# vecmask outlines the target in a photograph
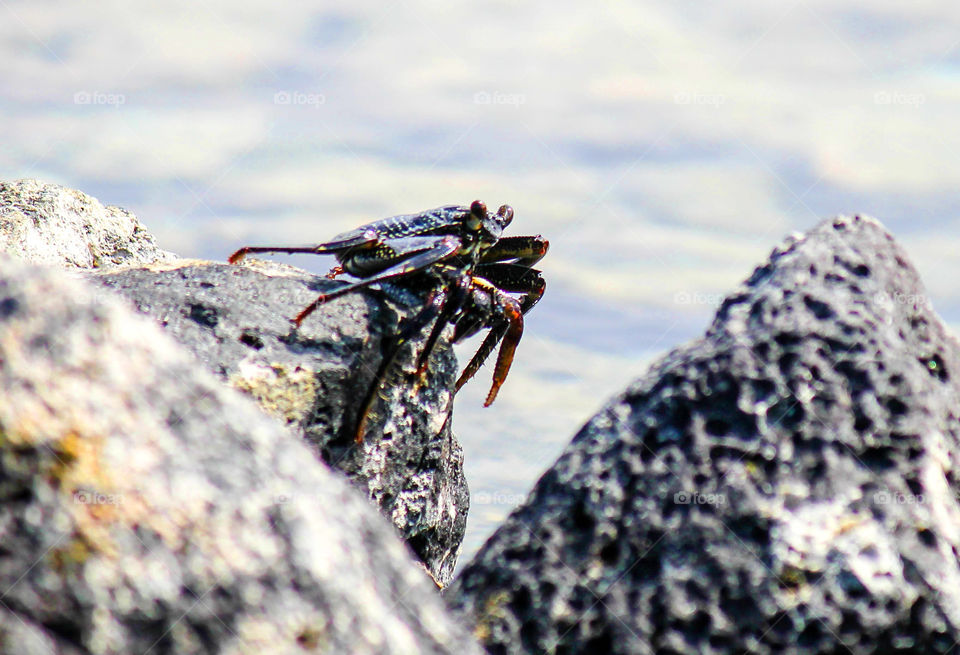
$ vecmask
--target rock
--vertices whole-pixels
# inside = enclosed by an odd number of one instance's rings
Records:
[[[15,653],[19,655],[85,655],[89,651],[82,650],[66,640],[59,638],[28,616],[21,616],[6,608],[0,608],[0,653]]]
[[[108,268],[173,260],[176,256],[159,248],[152,237],[132,213],[118,207],[102,205],[98,200],[78,191],[27,179],[14,182],[0,182],[0,250],[25,261],[71,268]]]
[[[58,272],[0,258],[0,589],[0,641],[4,652],[31,653],[368,653],[480,653],[477,647],[450,618],[426,576],[417,568],[392,529],[363,498],[313,457],[307,444],[204,370],[153,322],[132,313],[120,300]],[[251,283],[254,271],[213,267],[210,271]]]
[[[960,510],[957,500],[960,453],[960,350],[928,303],[916,271],[890,235],[874,219],[840,217],[786,243],[723,303],[705,337],[669,353],[586,425],[521,506],[493,536],[447,592],[450,603],[467,617],[490,653],[944,653],[960,640]]]
[[[256,398],[264,409],[300,433],[323,461],[345,473],[388,516],[440,586],[451,580],[465,529],[469,501],[461,448],[451,433],[447,420],[458,365],[450,347],[439,346],[431,361],[428,384],[417,386],[412,376],[401,371],[412,369],[413,352],[420,353],[421,339],[401,357],[390,380],[382,386],[380,402],[374,407],[363,444],[355,444],[354,433],[359,409],[387,349],[384,337],[396,334],[399,313],[375,291],[350,294],[321,307],[296,331],[288,320],[323,291],[341,285],[288,266],[250,260],[241,266],[183,260],[140,269],[112,270],[91,277],[131,300],[139,310],[156,318],[172,336],[225,381]]]
[[[375,408],[368,442],[358,448],[351,437],[359,405],[382,358],[385,334],[393,335],[399,318],[396,310],[375,293],[339,300],[313,315],[300,331],[293,332],[287,319],[332,284],[291,267],[262,262],[241,268],[180,259],[158,248],[153,238],[129,211],[104,205],[81,192],[32,180],[13,183],[0,183],[0,248],[25,261],[110,274],[96,281],[129,297],[142,312],[150,313],[214,372],[235,387],[254,397],[269,414],[294,427],[312,446],[319,457],[351,478],[390,518],[441,586],[451,579],[465,529],[470,496],[463,473],[462,450],[447,425],[457,364],[450,348],[439,348],[433,360],[428,385],[417,388],[409,377],[394,375],[381,393],[385,400]]]

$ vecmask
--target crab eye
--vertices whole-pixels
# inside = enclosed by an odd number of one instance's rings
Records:
[[[497,213],[501,218],[502,225],[505,227],[510,224],[513,218],[514,214],[513,208],[508,205],[502,205],[499,209]]]
[[[472,231],[476,231],[480,230],[483,223],[483,219],[486,218],[487,212],[486,206],[483,202],[476,200],[471,204],[470,211],[465,220],[468,228]]]
[[[471,214],[479,218],[484,218],[487,213],[487,209],[484,203],[479,200],[475,200],[471,205],[470,210]]]

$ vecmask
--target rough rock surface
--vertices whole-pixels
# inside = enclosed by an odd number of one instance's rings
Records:
[[[25,654],[122,653],[479,653],[479,649],[449,618],[431,583],[413,561],[387,522],[353,489],[316,460],[303,440],[265,416],[250,400],[221,384],[151,321],[132,313],[121,301],[52,270],[26,266],[0,256],[0,576],[0,643],[2,651]]]
[[[78,191],[34,180],[26,179],[13,182],[0,182],[0,250],[25,261],[71,268],[110,268],[116,266],[143,264],[174,259],[174,255],[159,248],[152,237],[133,214],[119,207],[102,205],[98,200]]]
[[[705,337],[670,353],[592,419],[452,586],[447,597],[469,619],[490,653],[941,653],[955,650],[960,634],[960,510],[957,499],[960,465],[960,349],[926,301],[923,288],[904,252],[875,220],[857,217],[835,219],[785,243],[721,307]]]
[[[324,461],[346,473],[389,517],[440,585],[450,581],[465,529],[470,496],[463,473],[462,451],[445,422],[451,405],[450,391],[456,376],[457,363],[450,348],[439,346],[431,362],[428,384],[417,386],[410,375],[412,349],[405,349],[389,383],[382,386],[381,400],[373,409],[363,445],[353,441],[357,412],[387,348],[383,337],[395,334],[399,315],[376,291],[352,294],[330,302],[308,318],[298,330],[288,320],[323,291],[340,285],[288,266],[250,260],[241,266],[182,260],[148,268],[115,270],[91,276],[127,297],[141,310],[158,320],[170,334],[230,384],[254,396],[267,411],[299,431]]]

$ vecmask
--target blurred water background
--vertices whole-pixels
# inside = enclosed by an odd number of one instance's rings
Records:
[[[960,324],[960,6],[935,1],[835,0],[696,2],[685,0],[532,3],[513,1],[285,2],[226,0],[71,3],[58,0],[1,0],[0,10],[0,175],[7,180],[30,176],[72,187],[136,212],[164,246],[182,256],[221,259],[242,244],[314,243],[374,218],[477,199],[517,209],[510,234],[544,234],[553,246],[543,263],[548,293],[531,315],[510,377],[493,408],[481,409],[490,376],[489,366],[457,398],[454,426],[463,443],[473,500],[463,558],[469,557],[553,461],[581,424],[657,356],[703,332],[720,300],[786,235],[838,213],[869,213],[881,219],[906,246],[925,279],[933,305],[956,329]],[[323,273],[332,261],[314,257],[283,260]],[[463,363],[478,341],[459,350]]]

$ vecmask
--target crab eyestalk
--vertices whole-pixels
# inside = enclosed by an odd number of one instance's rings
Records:
[[[501,225],[505,228],[511,223],[514,216],[514,211],[512,207],[508,205],[502,205],[498,210],[497,214],[501,219]]]

